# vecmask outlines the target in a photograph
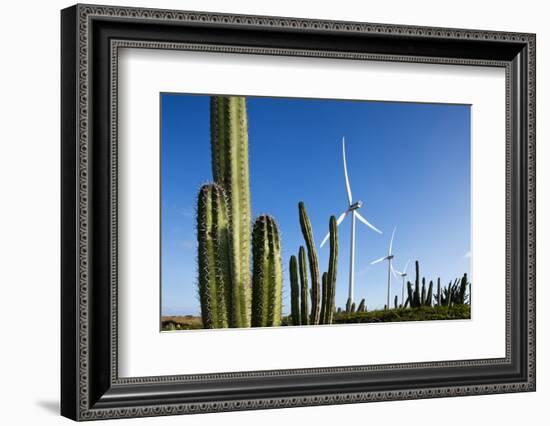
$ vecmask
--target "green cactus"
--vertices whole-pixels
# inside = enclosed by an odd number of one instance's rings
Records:
[[[301,292],[300,296],[301,302],[301,325],[309,325],[309,312],[308,301],[309,297],[308,292],[309,292],[308,279],[306,264],[307,260],[306,259],[305,248],[302,246],[300,246],[298,259],[299,267],[299,274],[301,286]]]
[[[307,214],[304,203],[300,200],[299,205],[299,217],[301,229],[307,248],[311,281],[311,314],[309,323],[313,325],[319,324],[320,318],[320,275],[317,254],[314,241],[311,223]]]
[[[252,327],[260,327],[279,326],[281,322],[282,304],[282,272],[280,239],[278,227],[274,219],[266,214],[256,218],[253,229],[252,243],[253,249],[252,300]]]
[[[426,297],[424,305],[427,306],[431,307],[432,306],[433,292],[433,281],[430,281]]]
[[[366,301],[364,297],[360,302],[357,309],[357,312],[366,312]]]
[[[426,305],[426,295],[427,297],[426,290],[426,278],[422,277],[422,291],[421,296],[420,303],[422,306]]]
[[[321,301],[320,320],[320,324],[327,324],[326,319],[326,312],[328,308],[329,299],[328,292],[329,292],[328,285],[328,273],[324,272],[322,276],[322,284]]]
[[[399,306],[398,301],[398,297],[399,296],[395,295],[394,300],[394,307],[396,310]]]
[[[351,311],[352,301],[351,303],[351,298],[348,298],[346,304],[346,313],[350,313]]]
[[[407,296],[408,294],[407,300],[405,304],[406,307],[408,303],[409,305],[410,303],[411,307],[414,307],[414,300],[415,302],[413,287],[412,288],[412,283],[409,281],[407,281]]]
[[[291,286],[291,311],[292,321],[293,325],[301,325],[300,306],[300,287],[298,273],[298,264],[296,256],[292,255],[290,259],[289,266],[289,271]]]
[[[350,310],[351,313],[355,313],[356,311],[356,305],[354,301],[351,305]]]
[[[230,292],[232,283],[231,266],[231,249],[229,233],[229,226],[227,198],[222,187],[216,184],[207,184],[200,189],[198,198],[197,219],[198,257],[199,264],[198,269],[199,299],[200,299],[202,319],[204,328],[225,328],[229,326],[229,318],[228,313],[231,308],[231,296]]]
[[[460,283],[460,287],[457,294],[457,298],[456,303],[459,304],[464,304],[465,302],[466,291],[468,287],[467,273],[464,273],[463,277],[461,279]]]
[[[437,305],[440,306],[441,306],[441,286],[440,277],[438,277],[437,282]]]
[[[331,216],[329,223],[329,227],[330,235],[329,239],[330,249],[329,261],[327,277],[327,306],[324,312],[324,324],[332,324],[334,312],[337,274],[338,248],[338,230],[335,216]]]
[[[415,276],[415,284],[414,299],[411,304],[412,307],[417,307],[421,306],[420,289],[420,280],[419,267],[419,263],[417,260],[415,263],[416,278]]]
[[[248,155],[248,128],[246,106],[246,101],[244,97],[210,97],[212,170],[215,182],[222,186],[227,192],[230,222],[229,224],[231,249],[232,285],[232,305],[230,321],[232,327],[249,327],[251,323],[251,278],[250,274],[251,224]]]

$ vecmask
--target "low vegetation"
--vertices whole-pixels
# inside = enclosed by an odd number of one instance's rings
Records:
[[[465,305],[439,306],[432,307],[424,306],[416,308],[401,308],[385,310],[376,310],[364,312],[342,312],[335,314],[333,324],[368,323],[390,322],[411,321],[442,320],[465,319],[470,319],[470,305]]]

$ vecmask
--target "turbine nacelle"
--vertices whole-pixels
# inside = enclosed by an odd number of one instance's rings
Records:
[[[348,210],[349,211],[351,211],[359,209],[362,207],[363,203],[362,201],[358,201],[352,204],[351,204]]]

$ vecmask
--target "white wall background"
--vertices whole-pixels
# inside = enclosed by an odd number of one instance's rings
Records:
[[[53,425],[70,423],[58,415],[59,395],[59,203],[59,74],[59,10],[73,3],[65,1],[53,0],[46,2],[31,1],[11,2],[2,6],[0,85],[0,200],[0,395],[2,424],[11,425],[28,424]],[[276,410],[148,419],[118,420],[119,424],[173,424],[200,425],[236,424],[242,425],[294,424],[312,419],[319,425],[354,422],[423,425],[440,424],[443,417],[446,426],[472,424],[490,418],[493,425],[515,425],[531,419],[535,424],[544,424],[548,414],[545,406],[550,400],[550,374],[548,348],[550,316],[543,303],[550,293],[545,287],[545,275],[542,270],[549,255],[550,232],[548,228],[550,171],[550,151],[546,143],[550,126],[544,120],[550,113],[548,82],[550,71],[550,34],[544,2],[535,0],[513,1],[507,0],[444,2],[431,0],[370,2],[310,0],[267,0],[263,1],[241,0],[155,0],[106,1],[102,4],[109,4],[360,21],[532,32],[537,33],[537,94],[538,98],[537,201],[538,302],[538,392],[529,394],[517,394]],[[118,424],[108,420],[102,424]]]

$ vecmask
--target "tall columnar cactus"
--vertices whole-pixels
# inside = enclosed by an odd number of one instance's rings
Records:
[[[338,230],[335,216],[331,216],[329,223],[329,237],[330,249],[329,262],[327,276],[327,293],[326,306],[324,311],[323,324],[332,324],[335,306],[335,298],[336,288],[337,272],[338,250]]]
[[[425,304],[425,305],[430,307],[432,306],[433,292],[433,281],[430,281],[426,297]]]
[[[304,247],[300,246],[298,259],[299,267],[299,273],[301,290],[300,294],[301,312],[300,311],[302,325],[309,325],[309,303],[308,305],[309,291],[308,278],[306,265],[307,261]]]
[[[292,255],[290,259],[289,266],[289,273],[291,285],[291,313],[292,321],[293,325],[301,325],[300,304],[300,287],[298,273],[298,264],[296,256]]]
[[[252,240],[253,252],[252,297],[252,326],[259,327],[279,326],[281,322],[282,306],[282,271],[280,237],[278,227],[274,219],[266,214],[258,217],[254,223]]]
[[[301,230],[305,240],[307,248],[311,281],[311,309],[310,324],[314,325],[319,324],[320,318],[320,280],[321,280],[318,263],[318,259],[313,236],[312,227],[303,202],[299,202],[299,215]]]
[[[440,277],[438,277],[437,282],[437,306],[441,306],[441,282]]]
[[[328,324],[325,322],[326,318],[326,311],[328,308],[328,291],[329,293],[328,286],[328,274],[329,273],[325,272],[322,275],[322,282],[321,301],[320,320],[320,324]]]
[[[468,287],[467,273],[464,273],[463,277],[462,277],[460,282],[460,286],[458,290],[457,299],[456,303],[460,304],[464,304],[466,299],[466,291]]]
[[[417,260],[415,263],[416,278],[415,276],[415,284],[414,299],[411,304],[412,307],[416,307],[421,306],[420,289],[420,278],[419,267],[419,263]]]
[[[229,215],[226,195],[222,187],[216,184],[207,184],[200,189],[198,198],[197,215],[198,259],[199,264],[198,269],[199,294],[203,324],[204,328],[225,328],[229,326],[229,313],[231,309],[231,289],[232,283],[229,228]]]
[[[399,296],[395,295],[394,300],[394,307],[396,310],[399,306],[398,301],[398,297]]]
[[[365,298],[361,299],[361,300],[357,309],[357,312],[366,312],[367,308],[366,307],[366,302]]]
[[[412,285],[410,281],[407,281],[407,292],[408,296],[406,302],[405,301],[405,305],[406,307],[408,303],[412,307],[414,307],[415,303],[415,294]]]
[[[211,97],[210,107],[211,123],[211,134],[212,168],[214,180],[225,189],[228,199],[230,226],[230,230],[232,278],[232,306],[230,322],[232,327],[249,327],[251,323],[251,279],[250,274],[251,224],[248,154],[248,128],[246,106],[246,101],[244,97]]]
[[[423,307],[426,303],[426,278],[422,277],[422,292],[420,298],[420,303]]]

